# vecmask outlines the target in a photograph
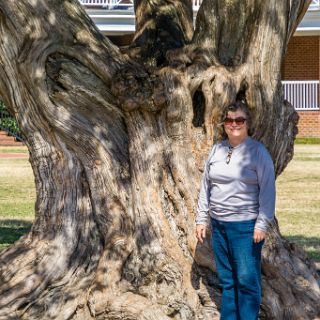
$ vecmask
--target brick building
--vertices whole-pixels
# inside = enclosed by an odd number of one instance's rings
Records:
[[[318,0],[313,2],[296,32],[289,43],[282,71],[282,77],[285,89],[285,97],[294,105],[300,116],[299,125],[299,132],[298,137],[320,137],[320,104],[319,100],[320,94],[319,86],[320,74],[320,1]]]

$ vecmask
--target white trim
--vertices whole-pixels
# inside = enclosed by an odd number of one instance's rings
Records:
[[[97,25],[99,29],[102,33],[106,32],[109,35],[129,34],[136,32],[135,31],[135,27],[133,26],[114,25],[109,24],[107,25]],[[117,31],[114,31],[115,30]]]
[[[298,81],[294,80],[285,80],[281,81],[282,83],[283,84],[319,84],[319,80],[296,80]]]
[[[299,25],[294,35],[299,36],[320,35],[320,6],[319,9],[315,9],[313,10],[309,9],[306,13]]]
[[[294,35],[295,36],[299,37],[308,36],[320,36],[320,30],[318,29],[310,29],[312,30],[301,29],[299,30],[297,29]]]
[[[295,110],[298,111],[302,111],[306,112],[311,111],[319,111],[320,110],[319,106],[318,108],[304,108],[306,109],[302,108],[296,108],[295,106]]]

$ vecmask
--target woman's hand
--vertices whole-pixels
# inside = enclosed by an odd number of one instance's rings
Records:
[[[206,225],[203,225],[200,224],[196,225],[196,237],[201,244],[202,244],[206,235]]]
[[[258,243],[263,240],[264,240],[266,236],[266,232],[258,229],[254,229],[254,233],[253,237],[254,243]]]

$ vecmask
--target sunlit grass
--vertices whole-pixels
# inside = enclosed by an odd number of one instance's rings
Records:
[[[293,159],[277,181],[277,216],[279,223],[281,233],[291,241],[295,242],[303,247],[311,257],[320,263],[320,160],[320,145],[295,145],[295,155]]]
[[[18,219],[22,217],[31,219],[34,215],[35,191],[34,179],[30,164],[27,159],[0,159],[0,219],[14,218]]]
[[[4,159],[0,159],[0,250],[7,247],[18,239],[30,229],[34,216],[35,192],[34,179],[32,170],[27,158],[25,159]],[[1,147],[0,152],[12,152],[27,153],[26,147],[5,147]]]
[[[0,153],[21,153],[28,154],[28,150],[26,146],[0,146]]]

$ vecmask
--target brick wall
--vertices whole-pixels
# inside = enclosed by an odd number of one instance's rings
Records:
[[[132,42],[134,34],[132,33],[133,34],[119,35],[120,36],[112,35],[108,35],[109,40],[118,46],[126,46],[130,44]]]
[[[319,80],[320,76],[320,36],[294,36],[290,40],[282,69],[282,80]]]
[[[282,80],[320,80],[320,36],[295,36],[290,40],[282,69]],[[300,117],[298,127],[299,130],[298,137],[320,137],[320,111],[298,111]],[[318,96],[320,100],[320,91]]]
[[[299,132],[297,137],[320,137],[320,112],[318,111],[299,111],[299,122],[298,126]]]

